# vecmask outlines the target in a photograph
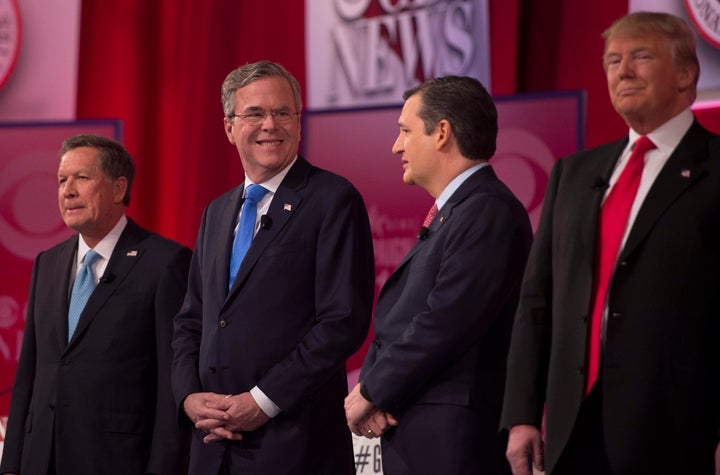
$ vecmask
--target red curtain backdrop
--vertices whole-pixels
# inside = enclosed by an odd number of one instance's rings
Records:
[[[219,91],[224,76],[238,65],[266,58],[282,63],[305,85],[304,1],[262,2],[251,0],[215,0],[207,3],[190,0],[83,0],[77,118],[122,118],[124,125],[123,141],[136,160],[138,172],[129,214],[142,225],[192,247],[203,206],[212,198],[241,181],[243,172],[235,151],[224,136]],[[626,1],[580,2],[573,0],[490,0],[492,67],[492,92],[497,95],[575,89],[588,90],[587,143],[591,146],[621,135],[626,129],[609,106],[601,64],[602,42],[600,35],[604,28],[627,9]]]
[[[229,0],[202,2],[191,0],[83,0],[77,118],[121,118],[124,124],[123,142],[134,157],[138,171],[129,214],[142,225],[192,247],[203,207],[209,200],[242,181],[242,171],[236,150],[228,143],[223,131],[220,86],[227,73],[241,64],[269,58],[283,64],[302,82],[305,76],[304,35],[304,2],[288,1],[284,3]]]

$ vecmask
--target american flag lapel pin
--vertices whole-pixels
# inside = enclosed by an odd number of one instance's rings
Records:
[[[127,252],[126,256],[131,257],[136,257],[138,255],[138,251],[137,250],[134,250]]]
[[[286,211],[291,211],[292,209],[292,205],[288,203],[285,203],[283,207],[283,210]]]
[[[681,176],[684,178],[689,179],[691,176],[691,171],[688,169],[683,169],[681,172]]]

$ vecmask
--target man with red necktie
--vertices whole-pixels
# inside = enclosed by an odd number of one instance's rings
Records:
[[[617,20],[605,33],[604,63],[611,103],[630,128],[626,138],[557,161],[549,179],[541,218],[525,274],[511,345],[501,427],[509,429],[507,456],[516,475],[531,475],[533,465],[551,475],[578,474],[718,474],[720,413],[720,239],[720,138],[697,124],[690,107],[695,98],[699,69],[693,32],[683,20],[670,14],[637,12]],[[546,416],[545,441],[540,431],[544,409]]]
[[[475,78],[452,76],[432,79],[406,92],[404,105],[398,123],[400,131],[392,151],[402,157],[404,184],[420,186],[436,200],[418,234],[418,240],[388,279],[379,294],[375,316],[374,339],[363,364],[359,384],[345,400],[347,423],[354,433],[367,437],[381,437],[383,469],[386,475],[442,474],[447,475],[481,474],[498,475],[509,473],[497,427],[501,408],[507,350],[525,262],[533,233],[524,207],[496,175],[488,162],[495,152],[498,114],[489,94]]]

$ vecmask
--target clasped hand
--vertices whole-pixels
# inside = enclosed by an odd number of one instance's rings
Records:
[[[224,439],[231,440],[242,440],[242,433],[256,430],[267,422],[269,418],[259,407],[250,393],[246,392],[236,395],[225,395],[206,392],[190,394],[183,403],[183,408],[196,427],[207,433],[203,440],[208,443]]]
[[[392,414],[381,410],[364,398],[360,392],[360,385],[358,384],[345,399],[344,405],[345,409],[347,423],[350,431],[359,436],[370,438],[379,437],[392,427],[397,426],[398,422]]]

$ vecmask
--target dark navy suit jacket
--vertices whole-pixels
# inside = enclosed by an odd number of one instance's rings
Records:
[[[96,287],[83,312],[71,341],[67,342],[70,276],[77,249],[78,234],[37,256],[33,270],[22,349],[16,375],[0,472],[18,472],[24,474],[46,474],[54,453],[57,474],[178,474],[184,472],[186,455],[178,425],[170,382],[172,322],[184,296],[191,253],[183,246],[142,229],[129,219],[107,265],[102,282]]]
[[[241,185],[211,202],[204,213],[191,266],[188,293],[176,321],[173,385],[182,418],[182,401],[191,393],[208,391],[223,394],[239,394],[257,385],[283,412],[256,431],[243,434],[243,441],[203,444],[201,430],[194,433],[191,451],[191,474],[216,474],[224,456],[229,458],[233,473],[344,475],[354,472],[351,436],[345,421],[343,402],[347,392],[346,359],[359,348],[365,337],[370,323],[374,284],[374,266],[371,231],[361,194],[345,179],[313,166],[300,156],[283,180],[270,205],[265,226],[258,231],[239,270],[232,289],[228,292],[229,257],[243,190]]]
[[[360,378],[375,405],[397,417],[400,426],[389,431],[382,441],[406,451],[407,473],[432,473],[432,460],[440,455],[460,461],[457,466],[437,467],[445,475],[459,473],[506,473],[507,468],[497,434],[504,381],[506,354],[523,270],[532,237],[530,224],[524,207],[497,177],[489,165],[472,174],[452,195],[430,224],[428,236],[415,244],[383,286],[377,303],[374,326],[375,337],[363,365]],[[446,421],[460,406],[465,416],[447,426]],[[384,464],[393,455],[383,445]],[[430,434],[431,445],[422,448]]]

